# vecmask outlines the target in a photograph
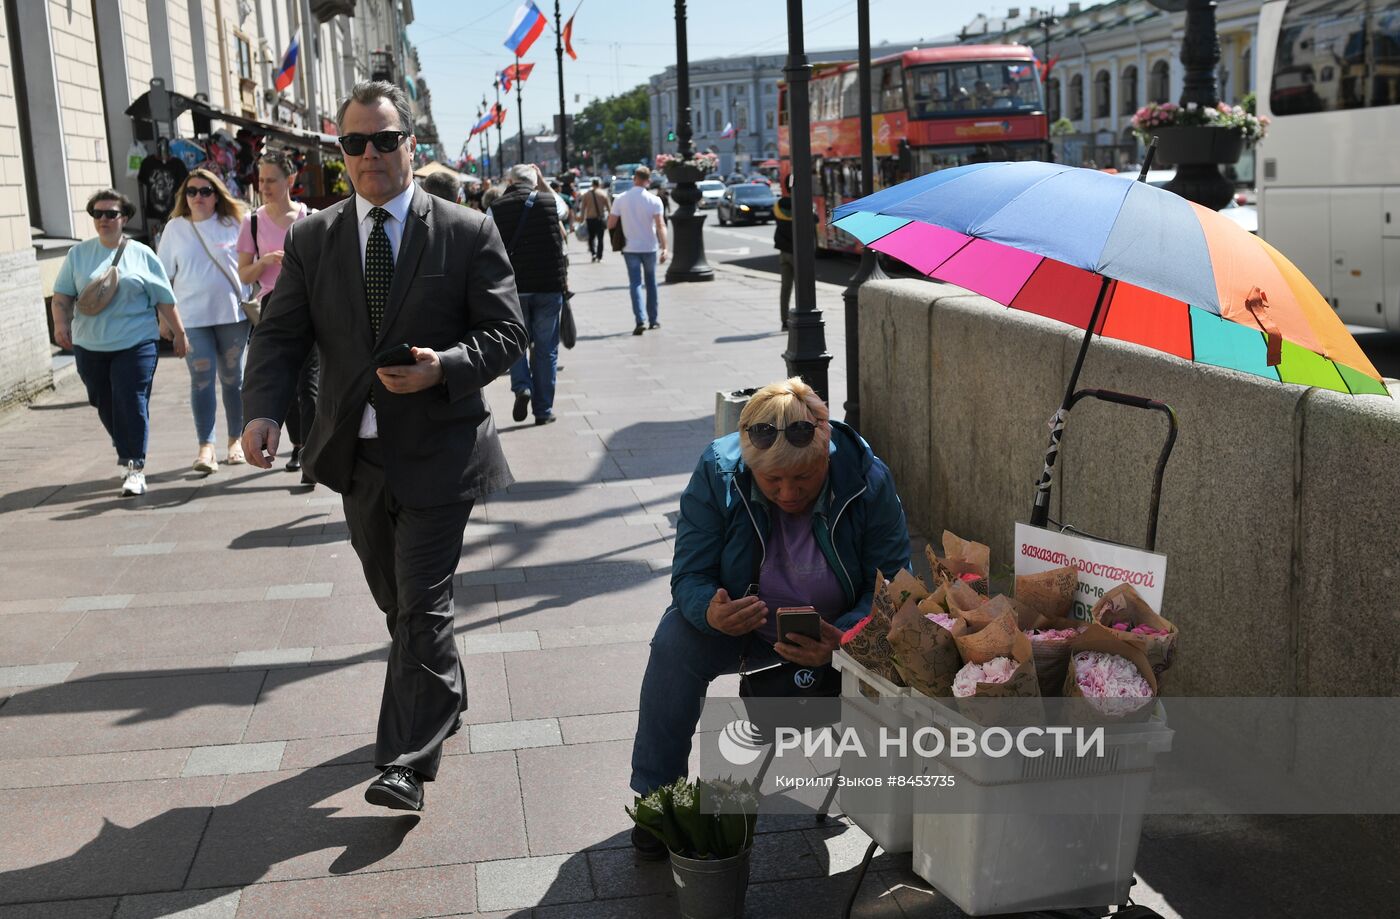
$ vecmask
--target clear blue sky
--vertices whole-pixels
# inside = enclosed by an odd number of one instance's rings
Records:
[[[415,22],[408,26],[409,39],[418,47],[423,74],[432,93],[433,112],[446,153],[455,157],[469,131],[484,93],[492,100],[492,73],[514,62],[502,44],[520,0],[414,0]],[[584,0],[575,20],[573,45],[579,60],[565,59],[566,110],[576,113],[593,98],[610,96],[634,87],[675,62],[674,4],[661,0]],[[687,3],[688,42],[691,60],[738,54],[786,53],[786,0],[700,0]],[[980,12],[1004,17],[1008,0],[871,0],[872,44],[906,42],[954,33]],[[524,88],[523,112],[527,129],[550,124],[558,108],[557,70],[554,49],[554,0],[534,0],[551,24],[523,59],[537,65]],[[854,47],[856,35],[856,0],[803,0],[806,48]],[[505,137],[517,130],[514,92],[509,100]],[[559,0],[566,21],[579,0]]]

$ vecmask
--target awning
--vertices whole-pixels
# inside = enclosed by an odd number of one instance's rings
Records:
[[[188,111],[196,115],[246,128],[262,135],[274,137],[285,144],[307,150],[319,149],[323,152],[338,156],[342,153],[334,135],[311,131],[284,125],[272,125],[221,111],[200,100],[176,92],[164,91],[169,100],[171,121]],[[150,91],[148,91],[137,98],[125,111],[125,115],[147,121],[152,121]]]
[[[435,161],[430,162],[419,168],[414,170],[414,176],[421,178],[440,172],[446,173],[460,180],[462,177],[458,171],[447,165]]]

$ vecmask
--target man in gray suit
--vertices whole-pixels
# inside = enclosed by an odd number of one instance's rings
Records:
[[[494,224],[480,213],[443,202],[415,187],[411,175],[412,113],[402,89],[385,82],[356,84],[337,114],[340,139],[355,196],[294,224],[286,239],[281,276],[251,343],[245,376],[243,445],[250,464],[269,469],[277,451],[279,426],[294,394],[297,372],[313,344],[320,348],[322,373],[316,420],[305,445],[303,460],[318,481],[341,493],[352,542],[375,600],[386,615],[391,644],[378,726],[375,763],[383,772],[365,791],[368,802],[395,809],[422,810],[423,783],[436,777],[443,741],[458,729],[467,703],[464,674],[454,639],[452,586],[468,516],[476,499],[513,482],[482,390],[522,355],[527,339],[510,263]]]

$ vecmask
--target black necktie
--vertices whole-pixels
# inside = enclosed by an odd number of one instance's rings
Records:
[[[381,326],[392,281],[394,267],[392,250],[383,224],[391,215],[382,207],[374,207],[368,212],[374,223],[367,242],[365,252],[365,292],[372,334],[377,339]]]

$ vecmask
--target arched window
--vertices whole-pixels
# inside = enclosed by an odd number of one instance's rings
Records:
[[[1076,121],[1082,119],[1084,115],[1083,74],[1075,74],[1071,79],[1069,90],[1069,98],[1068,102],[1069,118]]]
[[[1132,116],[1139,106],[1138,97],[1138,70],[1136,66],[1130,65],[1124,69],[1120,84],[1121,114]]]
[[[1099,118],[1105,118],[1111,115],[1111,76],[1107,70],[1099,70],[1094,79],[1094,117]]]
[[[1058,78],[1051,77],[1046,83],[1047,118],[1052,124],[1061,117],[1060,82]]]
[[[1148,92],[1149,101],[1155,102],[1159,104],[1169,101],[1170,93],[1170,63],[1166,60],[1158,60],[1152,67],[1149,81]]]

